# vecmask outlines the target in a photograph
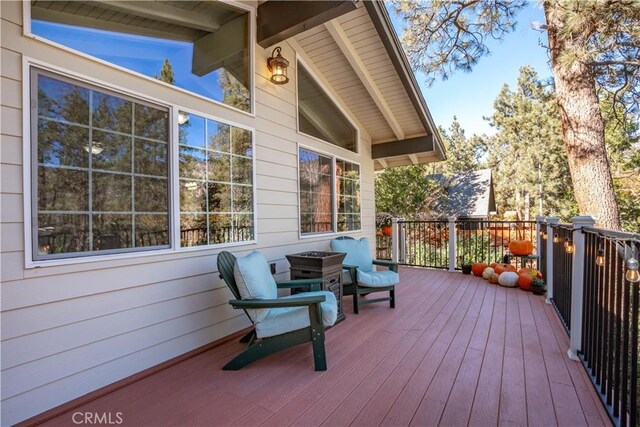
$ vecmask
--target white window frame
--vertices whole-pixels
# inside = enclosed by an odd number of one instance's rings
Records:
[[[31,28],[31,1],[23,0],[23,35],[38,41],[72,53],[79,56],[123,72],[125,72],[154,83],[201,99],[232,111],[247,115],[254,118],[256,117],[255,55],[256,35],[256,8],[246,4],[235,1],[223,0],[217,0],[218,2],[223,3],[235,8],[243,10],[249,13],[249,76],[250,80],[249,84],[249,88],[251,96],[250,110],[248,112],[197,93],[165,82],[138,72],[88,54],[32,33]]]
[[[192,252],[217,250],[223,248],[257,245],[258,228],[257,213],[256,157],[256,132],[255,128],[181,105],[172,103],[69,70],[23,55],[22,65],[23,145],[23,197],[25,269],[31,269],[41,267],[91,263],[104,261],[135,258]],[[34,259],[32,227],[37,224],[36,211],[32,209],[33,185],[32,179],[33,167],[31,131],[32,127],[31,100],[31,70],[32,66],[94,87],[151,103],[167,108],[171,117],[169,148],[169,180],[170,184],[168,197],[169,203],[169,248],[117,252],[109,254],[98,252],[61,258],[54,258],[38,260]],[[250,131],[252,135],[253,215],[254,240],[200,246],[180,247],[180,231],[179,218],[180,214],[179,197],[179,138],[178,111],[182,111]]]
[[[304,136],[336,148],[352,155],[358,155],[361,153],[360,138],[360,128],[344,107],[333,95],[322,82],[304,59],[296,51],[296,67],[295,90],[296,120],[296,129],[297,133]],[[298,76],[299,70],[299,64],[301,64],[312,78],[324,92],[325,94],[334,104],[356,131],[356,145],[355,143],[356,152],[343,147],[341,147],[330,142],[303,132],[300,130],[299,113],[299,93],[298,84],[299,80]]]
[[[218,122],[250,131],[252,136],[252,164],[253,220],[254,238],[249,241],[235,242],[195,246],[180,246],[180,198],[179,153],[179,126],[174,126],[172,132],[171,151],[176,161],[172,162],[172,168],[175,178],[172,182],[172,188],[177,217],[175,222],[174,233],[174,237],[177,248],[181,251],[196,251],[205,248],[220,248],[257,243],[257,200],[256,147],[256,133],[255,128],[219,118],[190,108],[174,105],[174,123],[178,123],[178,114],[180,111],[201,117],[207,120],[213,120]]]
[[[360,196],[360,228],[355,230],[341,231],[337,231],[338,212],[337,201],[338,195],[335,188],[336,180],[336,161],[339,160],[358,165],[360,171],[358,181],[360,193],[362,195],[362,165],[358,162],[346,158],[327,151],[323,150],[304,144],[298,143],[296,156],[297,162],[296,169],[297,177],[298,209],[298,235],[299,239],[307,239],[337,235],[345,235],[362,232],[362,196]],[[301,220],[301,209],[300,196],[301,192],[300,183],[300,150],[310,151],[323,156],[331,158],[332,162],[332,192],[331,196],[332,200],[331,204],[332,208],[332,225],[333,231],[328,232],[306,233],[302,233]]]

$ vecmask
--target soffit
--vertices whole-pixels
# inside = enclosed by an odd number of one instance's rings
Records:
[[[67,23],[94,28],[185,41],[194,41],[218,29],[241,14],[233,9],[217,2],[195,1],[170,1],[156,2],[134,1],[48,1],[38,0],[32,2],[32,18],[37,19],[45,19],[49,21]]]

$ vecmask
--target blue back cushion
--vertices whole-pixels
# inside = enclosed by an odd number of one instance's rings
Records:
[[[372,257],[369,248],[369,242],[368,238],[364,237],[358,240],[352,239],[333,239],[330,244],[332,251],[337,252],[342,252],[347,254],[343,262],[344,264],[357,266],[359,270],[366,272],[373,271]]]
[[[268,262],[264,256],[256,250],[245,256],[237,258],[234,267],[234,277],[240,294],[242,299],[273,299],[277,298],[277,286],[269,268]],[[248,310],[249,314],[255,322],[259,322],[263,320],[268,313],[269,309],[261,309],[257,310]]]

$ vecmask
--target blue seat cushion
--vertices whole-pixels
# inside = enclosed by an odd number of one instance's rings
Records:
[[[373,271],[373,259],[369,247],[369,242],[368,238],[364,237],[358,240],[352,239],[333,239],[330,243],[332,251],[345,253],[347,254],[342,264],[357,266],[359,271],[368,272]]]
[[[275,308],[269,309],[268,313],[265,318],[255,324],[256,334],[258,338],[266,338],[305,328],[310,326],[309,311],[309,306],[302,306],[298,307],[291,307]],[[280,299],[295,298],[305,296],[323,295],[327,299],[319,305],[322,312],[322,321],[324,326],[331,326],[336,322],[337,316],[337,303],[334,293],[327,291],[319,291],[315,292],[307,292],[280,298]]]
[[[237,258],[234,267],[234,277],[240,294],[242,299],[274,299],[278,297],[277,292],[277,286],[271,274],[268,262],[264,256],[256,250],[245,256]],[[256,309],[247,311],[253,322],[261,322],[267,315],[270,309]]]
[[[373,287],[371,288],[380,287],[393,286],[399,283],[399,274],[393,271],[388,270],[365,272],[358,270],[358,274],[357,276],[359,285],[365,287]]]

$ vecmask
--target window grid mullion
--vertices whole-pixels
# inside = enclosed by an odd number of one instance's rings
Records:
[[[93,98],[94,90],[89,90],[89,138],[88,145],[89,149],[88,152],[89,157],[88,164],[88,218],[89,223],[88,226],[89,250],[91,253],[94,249],[93,238],[93,173],[92,169],[93,157],[92,153],[93,143],[93,128],[92,124],[93,114]]]

